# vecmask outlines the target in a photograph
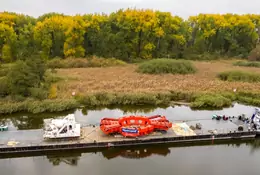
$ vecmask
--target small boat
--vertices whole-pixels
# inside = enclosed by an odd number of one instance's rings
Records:
[[[4,125],[0,125],[0,131],[7,131],[8,130],[8,126]]]

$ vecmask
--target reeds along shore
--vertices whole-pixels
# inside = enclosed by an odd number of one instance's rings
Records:
[[[27,100],[22,102],[4,103],[2,102],[0,106],[0,114],[7,114],[24,111],[32,113],[51,112],[61,112],[67,110],[74,109],[82,106],[86,106],[88,108],[115,106],[126,105],[134,106],[139,105],[139,106],[144,105],[158,106],[162,105],[167,106],[171,105],[172,102],[188,102],[192,108],[197,109],[220,109],[224,107],[228,107],[232,105],[232,102],[237,102],[250,105],[260,106],[260,94],[258,94],[247,92],[225,93],[223,92],[218,94],[214,93],[191,93],[179,92],[157,93],[110,93],[99,93],[83,95],[78,95],[74,98],[66,100],[62,99],[48,100],[39,101],[31,100]]]

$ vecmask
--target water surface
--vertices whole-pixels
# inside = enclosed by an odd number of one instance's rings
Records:
[[[72,175],[70,174],[84,175],[88,174],[95,175],[115,175],[119,174],[126,175],[140,174],[145,175],[161,175],[165,174],[184,175],[256,175],[260,174],[260,141],[257,140],[244,143],[218,144],[209,142],[208,145],[197,145],[176,147],[177,145],[164,145],[123,148],[114,148],[98,150],[94,152],[67,152],[56,155],[39,156],[35,157],[7,158],[0,157],[0,174],[7,175]],[[234,116],[245,114],[250,117],[254,111],[254,107],[236,104],[232,107],[221,110],[210,111],[208,110],[198,111],[192,110],[188,107],[184,106],[179,106],[164,108],[147,108],[133,109],[123,108],[93,110],[79,109],[74,111],[52,114],[40,114],[34,115],[21,113],[0,117],[0,122],[9,126],[10,130],[40,129],[43,123],[43,119],[47,118],[60,117],[72,113],[76,114],[76,120],[83,125],[96,124],[104,117],[119,117],[125,115],[153,115],[157,114],[164,115],[171,121],[182,120],[196,120],[211,119],[213,114],[220,114]]]
[[[114,175],[118,174],[131,175],[135,174],[160,175],[166,174],[183,175],[246,175],[258,175],[260,171],[260,156],[259,141],[245,143],[197,146],[191,146],[173,147],[164,145],[149,147],[135,147],[119,149],[115,148],[106,149],[99,152],[77,153],[72,153],[65,155],[54,155],[35,157],[4,159],[0,159],[0,164],[1,174],[6,175],[19,175],[23,174],[30,175],[58,175],[56,174],[69,175],[73,174],[82,175],[90,174],[93,175]]]

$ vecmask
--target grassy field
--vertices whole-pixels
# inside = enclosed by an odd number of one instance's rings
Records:
[[[81,106],[100,108],[102,107],[132,105],[146,105],[157,106],[159,105],[168,106],[176,102],[181,102],[190,103],[190,106],[195,109],[219,109],[230,106],[235,101],[245,104],[256,106],[260,106],[260,82],[246,82],[243,80],[252,80],[251,72],[253,74],[253,78],[260,73],[260,68],[239,66],[234,65],[235,60],[231,61],[221,60],[217,61],[192,61],[192,65],[195,65],[196,72],[184,75],[178,74],[148,74],[138,73],[138,65],[134,64],[130,64],[122,66],[86,68],[69,68],[55,69],[54,73],[60,80],[51,86],[49,99],[41,101],[29,98],[21,102],[17,102],[11,101],[7,103],[8,99],[0,100],[0,114],[6,114],[23,111],[35,113],[48,112],[60,112],[65,110],[74,109]],[[224,81],[219,78],[219,75],[224,72],[226,76],[233,81]]]
[[[153,92],[160,93],[172,91],[193,92],[233,92],[234,88],[240,91],[260,92],[260,83],[236,82],[228,82],[222,81],[217,78],[218,74],[225,71],[232,71],[234,70],[251,72],[260,73],[260,69],[252,67],[244,67],[234,66],[232,61],[214,61],[204,62],[194,61],[193,63],[197,69],[196,74],[182,75],[171,75],[173,74],[155,75],[141,74],[136,72],[137,65],[129,65],[122,67],[94,68],[85,68],[63,69],[57,69],[57,74],[62,77],[64,77],[64,80],[58,83],[58,98],[67,98],[71,97],[72,92],[76,92],[76,94],[83,94],[101,92],[110,92],[115,93],[120,92],[124,93]]]

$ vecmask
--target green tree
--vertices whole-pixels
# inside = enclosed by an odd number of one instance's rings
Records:
[[[20,60],[15,63],[8,75],[9,84],[10,88],[10,91],[12,95],[20,95],[26,97],[30,96],[31,94],[31,88],[41,88],[42,86],[43,81],[44,83],[45,66],[41,59],[37,57],[33,59],[29,57],[26,61],[22,61]]]

